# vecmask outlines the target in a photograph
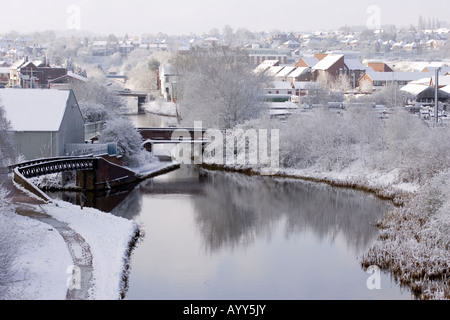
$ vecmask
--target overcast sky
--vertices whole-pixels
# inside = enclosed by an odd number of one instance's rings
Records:
[[[193,33],[200,34],[215,28],[221,32],[226,24],[234,29],[245,28],[251,31],[299,31],[336,29],[345,26],[367,26],[393,24],[399,27],[413,24],[417,26],[420,14],[426,21],[431,17],[445,22],[450,8],[449,0],[403,0],[399,1],[389,0],[363,0],[355,1],[343,0],[339,1],[323,0],[277,0],[273,1],[259,0],[223,0],[219,1],[209,0],[165,0],[161,1],[129,0],[68,0],[42,0],[36,1],[24,0],[2,1],[2,17],[0,21],[0,34],[12,31],[26,32],[73,29],[105,34],[125,35],[139,35],[146,33],[188,34]]]

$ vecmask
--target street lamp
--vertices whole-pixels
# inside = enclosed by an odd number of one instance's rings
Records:
[[[438,105],[439,103],[438,98],[439,76],[439,72],[441,69],[442,68],[438,67],[435,72],[436,72],[435,77],[435,124],[437,127],[438,123]]]
[[[397,83],[395,77],[395,63],[393,66],[393,78],[394,94],[395,98],[394,99],[394,107],[397,107]]]

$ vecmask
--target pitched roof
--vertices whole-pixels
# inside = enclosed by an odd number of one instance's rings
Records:
[[[72,91],[66,90],[36,89],[0,89],[0,102],[6,112],[6,117],[10,122],[11,126],[14,131],[18,131],[55,132],[59,131],[70,95]]]
[[[364,70],[366,69],[358,59],[345,59],[344,62],[348,69],[353,70]]]
[[[342,58],[345,56],[343,55],[330,55],[332,54],[328,55],[321,60],[315,65],[314,65],[313,69],[318,70],[327,70]]]
[[[301,60],[303,60],[304,64],[308,67],[312,67],[318,63],[319,61],[319,59],[315,57],[302,57]]]
[[[296,69],[295,67],[291,66],[287,66],[285,67],[275,75],[278,77],[284,77],[289,75],[292,71]]]
[[[429,76],[431,77],[431,74],[424,72],[379,72],[367,71],[366,74],[370,76],[370,78],[374,81],[412,81],[421,79],[425,78]]]

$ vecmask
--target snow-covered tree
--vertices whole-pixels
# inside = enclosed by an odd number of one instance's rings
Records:
[[[8,165],[15,161],[16,155],[15,145],[11,131],[10,124],[6,118],[5,111],[0,100],[0,168]]]
[[[106,122],[100,136],[99,141],[101,143],[117,143],[117,150],[118,154],[123,156],[124,165],[131,166],[136,162],[135,158],[139,156],[142,151],[142,137],[135,127],[131,120],[125,117],[118,117]]]
[[[95,81],[91,81],[88,83],[80,83],[72,84],[71,88],[74,92],[85,120],[88,122],[104,121],[108,119],[114,118],[125,105],[124,100],[116,93],[109,90],[103,85]]]
[[[15,211],[10,201],[7,197],[8,191],[1,185],[5,176],[0,172],[0,300],[3,298],[6,292],[7,286],[13,272],[13,260],[17,247],[17,243],[15,233],[13,232],[14,228],[12,225],[10,215]],[[4,167],[14,161],[15,155],[14,144],[10,132],[10,125],[6,118],[4,108],[0,105],[0,167]]]
[[[263,101],[262,87],[266,76],[261,73],[255,73],[246,56],[241,51],[224,48],[216,48],[208,50],[197,50],[188,55],[179,56],[175,64],[179,76],[178,89],[178,105],[181,122],[187,125],[192,125],[194,121],[203,121],[206,126],[220,128],[231,128],[238,124],[250,119],[258,117]]]

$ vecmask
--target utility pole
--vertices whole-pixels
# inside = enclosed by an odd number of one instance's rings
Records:
[[[438,109],[439,100],[438,102],[439,78],[439,72],[441,69],[439,66],[436,70],[435,79],[435,126],[438,126],[438,114],[439,108]]]

